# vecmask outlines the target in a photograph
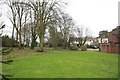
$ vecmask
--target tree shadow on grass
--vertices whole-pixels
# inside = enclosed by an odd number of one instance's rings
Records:
[[[2,77],[2,80],[10,80],[8,79],[13,77],[14,76],[6,74],[1,74],[0,72],[0,76]],[[11,65],[11,62],[12,64],[13,60],[3,60],[1,61],[0,62],[1,63]]]
[[[13,78],[13,75],[1,74],[0,74],[2,78],[2,80],[9,80],[9,78]]]

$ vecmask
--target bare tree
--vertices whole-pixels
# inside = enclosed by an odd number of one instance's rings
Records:
[[[24,14],[25,13],[27,9],[26,5],[20,4],[22,3],[18,1],[14,1],[16,2],[13,2],[13,4],[15,7],[17,14],[18,23],[19,29],[18,28],[19,40],[19,49],[23,48],[22,47],[22,35],[21,37],[22,33],[21,34],[22,30],[23,22],[22,22]],[[26,15],[25,16],[26,18]]]
[[[57,1],[53,0],[49,1],[50,0],[39,0],[41,1],[37,0],[39,1],[29,1],[32,2],[28,5],[33,9],[34,13],[34,17],[35,16],[34,18],[36,23],[36,26],[37,30],[40,43],[40,47],[39,51],[42,52],[43,52],[43,48],[44,38],[45,31],[49,24],[51,24],[52,19],[53,15],[53,13],[59,11],[58,8],[59,10],[59,6]]]
[[[77,46],[81,47],[79,46],[85,45],[86,42],[88,37],[91,35],[88,28],[86,28],[82,26],[83,27],[77,26],[75,28],[74,26],[73,33],[75,38],[76,36],[76,41],[80,44]]]
[[[73,18],[68,15],[68,14],[61,12],[63,13],[58,13],[60,14],[56,13],[54,14],[53,21],[51,25],[49,25],[49,26],[50,40],[49,38],[50,43],[54,46],[53,47],[57,48],[58,45],[64,47],[62,48],[66,48],[69,47],[70,41],[69,43],[70,30],[71,28],[74,24],[72,19]]]
[[[64,42],[63,40],[63,45],[64,43],[63,48],[66,48],[68,45],[69,38],[70,32],[70,30],[74,25],[72,17],[71,17],[67,14],[66,13],[62,13],[61,15],[62,17],[60,21],[60,26],[59,27],[63,37]]]
[[[60,6],[61,2],[57,0],[36,0],[38,1],[34,0],[29,0],[26,2],[21,2],[17,0],[18,1],[12,2],[12,4],[10,6],[11,10],[14,10],[15,8],[15,11],[12,11],[16,13],[11,13],[14,15],[14,19],[10,20],[14,23],[12,24],[16,24],[14,26],[15,29],[16,27],[17,35],[19,38],[19,49],[21,49],[22,39],[21,34],[22,36],[22,27],[26,27],[21,24],[23,24],[22,20],[23,22],[23,18],[25,11],[26,13],[26,7],[28,7],[32,9],[34,16],[34,25],[35,26],[31,27],[32,37],[32,42],[34,43],[36,40],[37,39],[36,34],[38,34],[40,45],[39,43],[40,47],[39,51],[43,52],[44,48],[43,49],[44,39],[45,32],[47,28],[47,26],[48,28],[50,24],[53,24],[51,23],[57,19],[53,19],[55,14],[56,12],[56,14],[60,12],[61,10],[60,11]],[[30,16],[31,20],[33,19]],[[65,36],[64,34],[64,38],[66,39]],[[25,19],[25,23],[26,25],[26,21]],[[16,22],[18,23],[14,22],[14,21],[18,21]],[[65,30],[65,28],[63,29],[66,31],[68,30]],[[35,44],[31,45],[34,46],[34,45]],[[31,24],[33,23],[32,21]],[[17,20],[16,19],[17,16]],[[65,34],[67,33],[63,33]],[[67,26],[66,28],[67,29]],[[24,36],[25,38],[25,35]]]
[[[11,22],[13,26],[12,35],[12,40],[14,37],[14,30],[15,28],[18,34],[18,32],[17,21],[16,23],[17,19],[17,11],[15,6],[13,0],[6,0],[6,2],[5,3],[9,6],[10,10],[8,10],[8,14],[9,16],[8,17]],[[17,40],[19,39],[17,38],[16,38]]]
[[[36,43],[36,39],[37,39],[38,35],[37,35],[37,28],[36,28],[37,27],[37,22],[36,22],[36,11],[34,11],[34,13],[33,13],[33,10],[32,9],[30,9],[30,24],[32,25],[30,26],[31,34],[32,36],[31,37],[32,39],[31,39],[31,49],[34,49]],[[32,17],[32,14],[34,14],[34,16]],[[34,17],[34,18],[33,18]]]
[[[0,25],[0,30],[4,28],[5,28],[5,26],[4,22],[1,22]],[[0,36],[2,35],[3,31],[1,31]]]

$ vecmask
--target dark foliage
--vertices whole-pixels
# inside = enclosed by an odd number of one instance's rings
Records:
[[[3,36],[2,39],[2,46],[5,47],[17,47],[18,46],[18,42],[16,40],[12,39],[7,36]]]

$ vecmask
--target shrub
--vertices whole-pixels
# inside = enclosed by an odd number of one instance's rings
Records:
[[[2,46],[5,47],[16,47],[17,45],[17,41],[13,39],[9,38],[2,38]]]
[[[80,47],[81,51],[86,51],[87,50],[87,46],[83,45]]]
[[[70,50],[78,50],[78,49],[77,45],[72,45],[74,46],[70,46]]]
[[[41,48],[37,49],[37,52],[43,52],[43,49],[39,49]]]

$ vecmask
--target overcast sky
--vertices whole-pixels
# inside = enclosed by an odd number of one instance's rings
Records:
[[[117,26],[118,26],[118,3],[120,0],[64,0],[62,1],[67,1],[68,3],[68,4],[65,9],[66,12],[72,16],[76,24],[81,26],[85,26],[89,28],[92,34],[92,36],[96,36],[97,37],[99,33],[99,31],[103,30],[107,30],[110,31]],[[0,16],[0,22],[4,20],[7,25],[7,28],[3,30],[6,32],[3,34],[9,34],[10,36],[11,29],[10,29],[12,25],[11,25],[9,20],[7,20],[7,17],[4,17],[7,15],[6,10],[7,12],[7,7],[0,6],[0,12],[4,13],[3,14],[1,18]]]
[[[118,3],[120,0],[68,0],[68,4],[69,3],[66,9],[66,10],[73,18],[78,25],[83,25],[91,29],[93,37],[94,36],[98,36],[99,32],[99,31],[103,30],[107,30],[110,31],[117,26],[118,26]]]

